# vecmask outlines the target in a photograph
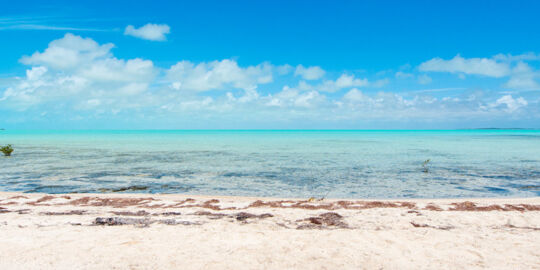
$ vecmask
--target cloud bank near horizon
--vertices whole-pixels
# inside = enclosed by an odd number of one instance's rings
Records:
[[[267,62],[244,66],[232,58],[201,62],[180,59],[170,66],[158,66],[151,60],[142,58],[120,59],[113,55],[113,43],[100,44],[93,39],[68,33],[62,38],[51,41],[45,49],[20,58],[20,62],[27,67],[25,76],[15,77],[5,89],[0,88],[0,111],[12,117],[5,121],[20,122],[37,121],[41,118],[63,117],[69,121],[121,119],[139,119],[143,121],[166,119],[168,124],[185,123],[192,121],[224,122],[231,128],[266,122],[276,125],[307,122],[329,126],[333,123],[372,121],[390,122],[403,121],[415,122],[482,121],[511,121],[515,119],[540,119],[539,73],[528,63],[540,60],[540,56],[532,53],[517,55],[500,54],[489,58],[464,58],[458,54],[451,59],[433,58],[414,67],[404,66],[398,71],[380,71],[374,74],[346,71],[328,71],[319,66],[290,65],[286,64],[277,65]],[[166,25],[147,24],[139,28],[127,26],[125,34],[153,41],[164,41],[171,28]],[[476,80],[501,80],[498,89],[462,88],[452,90],[436,88],[449,81],[448,76],[457,81]],[[395,81],[408,81],[422,91],[405,91],[391,87]]]

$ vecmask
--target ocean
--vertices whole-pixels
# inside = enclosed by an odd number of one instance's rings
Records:
[[[540,196],[540,130],[292,130],[234,130],[56,131],[23,131],[1,130],[0,145],[12,144],[15,150],[11,157],[0,157],[0,191],[63,193],[135,192],[140,193],[177,193],[209,195],[263,196],[305,198],[446,198],[469,197],[523,197]]]

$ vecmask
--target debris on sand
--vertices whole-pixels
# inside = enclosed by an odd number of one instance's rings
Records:
[[[309,222],[306,224],[302,224],[297,227],[297,229],[314,229],[337,228],[349,228],[348,224],[342,221],[343,217],[339,214],[334,212],[327,212],[320,215],[316,217],[311,217],[298,221],[303,222]]]

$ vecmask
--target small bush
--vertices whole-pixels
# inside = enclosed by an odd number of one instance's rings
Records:
[[[6,156],[11,156],[11,154],[14,150],[11,145],[7,145],[7,146],[0,147],[0,151]]]

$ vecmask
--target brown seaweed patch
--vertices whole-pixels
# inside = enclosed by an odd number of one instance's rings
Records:
[[[540,205],[535,205],[521,204],[515,205],[505,204],[504,207],[499,205],[478,206],[474,203],[469,201],[458,203],[452,203],[453,207],[447,210],[454,211],[540,211]]]
[[[216,199],[212,199],[212,200],[205,201],[201,206],[201,204],[197,205],[193,205],[192,207],[198,207],[210,209],[215,210],[231,210],[238,209],[235,207],[230,207],[222,208],[219,206],[214,204],[216,204],[220,202],[220,201]]]
[[[156,222],[160,224],[171,225],[199,225],[203,224],[199,222],[184,221],[180,221],[173,219],[168,219],[155,221],[148,218],[134,218],[114,217],[110,217],[106,218],[102,217],[97,217],[91,225],[111,226],[133,225],[137,227],[147,227]]]
[[[35,202],[38,203],[39,203],[51,200],[57,198],[54,196],[47,195],[45,196],[44,196],[40,198]]]
[[[207,211],[198,211],[194,213],[191,215],[206,216],[210,219],[220,219],[229,215],[225,214],[219,213],[214,213]]]
[[[41,212],[40,215],[49,215],[53,216],[64,215],[81,215],[86,214],[87,211],[85,210],[70,210],[72,211],[58,212]]]
[[[510,228],[521,229],[536,230],[534,231],[540,230],[540,228],[527,226],[515,226],[511,224],[506,224],[504,227]]]
[[[411,225],[416,228],[433,228],[443,230],[448,230],[456,228],[453,226],[432,226],[427,224],[423,224],[412,222],[410,222]]]
[[[40,203],[48,201],[55,199],[56,198],[55,196],[47,195],[45,196],[44,196],[38,199],[34,202],[29,202],[25,204],[35,206],[38,204],[42,204]]]
[[[164,219],[166,220],[162,220],[158,221],[158,223],[168,225],[202,225],[202,223],[198,222],[184,221],[180,221],[173,219]]]
[[[165,212],[163,213],[157,214],[157,213],[153,215],[171,216],[175,216],[180,215],[182,214],[179,212]]]
[[[423,216],[421,215],[423,214],[418,211],[414,210],[410,210],[406,212],[412,214],[413,214],[413,213],[417,215],[418,216]]]
[[[438,211],[442,211],[444,210],[440,207],[432,203],[427,204],[423,210]]]
[[[521,207],[528,211],[540,211],[540,205],[532,205],[524,204],[520,204],[516,206],[512,206],[515,207]],[[510,205],[504,205],[508,207]]]
[[[273,217],[273,215],[268,213],[266,213],[258,215],[253,214],[244,212],[241,212],[234,215],[234,217],[239,221],[244,221],[248,219],[254,219],[252,218],[262,219],[266,218]]]
[[[29,209],[19,209],[21,210],[16,210],[12,212],[17,212],[19,214],[28,214],[32,211]]]
[[[110,213],[112,213],[116,215],[129,216],[145,216],[150,215],[150,213],[143,210],[141,210],[136,212],[124,211],[114,211]]]
[[[128,206],[138,206],[144,203],[147,203],[154,200],[153,198],[110,198],[88,197],[84,197],[71,201],[66,204],[72,205],[89,206],[108,206],[116,208],[120,208]]]
[[[415,208],[416,204],[411,202],[392,202],[370,201],[340,201],[320,204],[314,203],[308,200],[302,201],[272,201],[266,202],[258,200],[249,205],[247,208],[256,207],[284,208],[292,208],[312,210],[325,210],[348,209],[358,209],[381,208],[408,208],[410,209]]]
[[[9,197],[8,199],[29,199],[28,197],[20,195],[16,195],[18,196]]]
[[[258,215],[250,213],[245,212],[241,212],[234,214],[213,213],[208,211],[198,211],[194,213],[191,215],[206,216],[210,219],[220,219],[226,217],[233,218],[237,220],[238,221],[245,221],[249,219],[262,219],[266,218],[273,217],[273,215],[268,213],[266,213]]]
[[[231,210],[238,209],[235,207],[227,207],[223,208],[218,205],[217,205],[220,201],[216,199],[207,200],[201,204],[182,205],[188,202],[194,202],[195,200],[189,198],[176,204],[168,207],[166,208],[172,208],[176,207],[181,208],[204,208],[213,210],[217,211],[224,210]]]
[[[321,229],[330,227],[339,228],[349,228],[348,224],[342,221],[343,217],[337,213],[333,212],[327,212],[320,215],[316,217],[311,217],[301,220],[297,221],[304,222],[309,222],[306,224],[298,225],[297,229]]]
[[[6,203],[1,203],[0,205],[15,205],[19,203],[16,202],[10,202]]]
[[[93,225],[111,226],[128,225],[133,225],[142,227],[146,227],[150,225],[150,224],[154,222],[147,218],[141,219],[132,218],[114,217],[105,218],[101,217],[98,217],[94,220]]]

